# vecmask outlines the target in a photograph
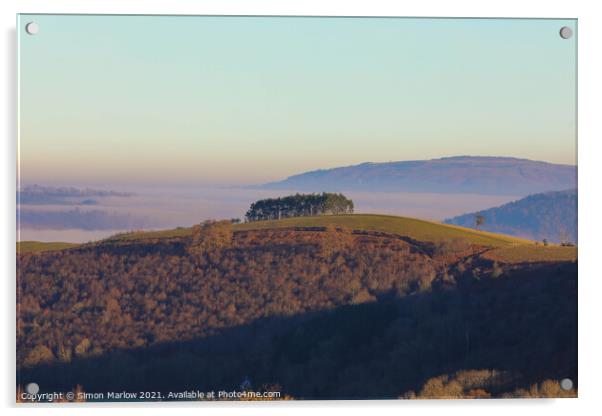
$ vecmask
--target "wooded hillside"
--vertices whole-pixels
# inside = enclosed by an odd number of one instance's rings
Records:
[[[17,355],[19,385],[34,380],[48,390],[72,389],[79,384],[87,392],[114,390],[172,391],[182,389],[236,389],[247,375],[255,386],[274,385],[295,398],[391,398],[434,391],[430,379],[446,374],[461,378],[466,388],[453,394],[472,394],[479,389],[494,397],[513,393],[541,382],[569,377],[577,381],[576,306],[577,265],[572,260],[530,264],[501,264],[481,256],[489,248],[457,240],[423,243],[392,234],[328,227],[234,231],[228,221],[197,226],[192,236],[158,239],[120,240],[51,252],[21,254],[18,258],[18,323]],[[489,370],[504,373],[504,377],[466,381],[453,373],[466,370]]]

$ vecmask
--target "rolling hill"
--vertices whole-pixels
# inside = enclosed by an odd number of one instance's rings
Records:
[[[481,215],[485,217],[485,222],[480,228],[487,231],[504,234],[541,241],[545,239],[550,242],[558,243],[563,242],[577,243],[577,189],[536,194],[493,208],[463,215],[445,220],[445,223],[469,227],[474,226],[476,215]]]
[[[533,241],[508,235],[478,230],[472,228],[417,219],[397,216],[369,214],[347,214],[307,217],[300,217],[269,221],[258,221],[232,225],[233,232],[276,229],[308,229],[327,226],[346,227],[352,230],[393,234],[426,244],[435,244],[443,241],[460,240],[490,249],[489,256],[493,259],[497,249],[506,248],[499,253],[512,253],[512,257],[507,254],[503,257],[509,262],[565,261],[576,259],[577,251],[576,247],[536,246]],[[189,238],[193,233],[193,228],[181,228],[157,231],[141,231],[119,234],[97,242],[79,245],[80,247],[91,246],[100,246],[128,242],[142,243],[149,241]],[[16,243],[19,253],[49,251],[77,247],[77,244],[55,242],[49,243],[39,242]]]
[[[346,215],[300,218],[233,225],[226,221],[185,229],[120,235],[101,241],[53,251],[18,252],[17,364],[19,385],[35,379],[44,391],[66,391],[78,385],[86,392],[133,390],[166,392],[193,389],[234,390],[248,376],[257,390],[273,389],[296,398],[316,399],[434,397],[521,397],[540,394],[537,386],[546,386],[546,394],[559,395],[556,380],[566,377],[576,380],[576,303],[577,269],[575,247],[544,246],[516,238],[408,218],[371,215]],[[439,380],[455,380],[448,388],[443,384],[434,394],[431,385]]]
[[[471,243],[491,247],[497,247],[512,244],[531,244],[532,242],[504,235],[479,231],[464,227],[460,227],[412,218],[385,215],[367,214],[347,214],[343,215],[336,215],[288,218],[280,220],[251,222],[235,225],[234,230],[248,230],[271,229],[298,227],[323,227],[329,225],[344,226],[354,230],[373,231],[395,234],[413,239],[417,241],[432,243],[448,239],[461,239]]]
[[[281,189],[316,192],[349,191],[382,192],[451,193],[465,193],[522,196],[540,192],[559,190],[576,187],[577,166],[555,164],[544,162],[505,157],[482,157],[460,156],[428,160],[390,162],[386,163],[365,163],[357,165],[312,171],[291,176],[283,180],[262,185],[265,189]]]

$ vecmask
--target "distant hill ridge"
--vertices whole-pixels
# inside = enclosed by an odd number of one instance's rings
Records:
[[[475,215],[481,215],[485,217],[485,223],[479,228],[483,230],[498,233],[502,233],[528,239],[541,240],[545,239],[551,242],[577,242],[577,189],[542,193],[528,196],[522,199],[493,208],[463,215],[445,220],[445,223],[468,227],[475,226]]]
[[[260,185],[264,189],[284,189],[317,192],[352,191],[438,193],[465,193],[525,196],[531,194],[572,188],[576,186],[577,166],[508,157],[464,156],[457,156],[426,160],[402,161],[379,163],[368,162],[356,165],[311,171],[288,177],[284,180]]]

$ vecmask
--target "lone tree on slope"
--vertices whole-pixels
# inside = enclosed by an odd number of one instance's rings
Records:
[[[484,224],[486,219],[483,215],[477,214],[475,217],[475,228],[478,230],[480,226]]]

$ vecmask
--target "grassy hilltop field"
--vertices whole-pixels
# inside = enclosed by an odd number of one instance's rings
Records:
[[[545,246],[530,240],[453,225],[397,216],[369,214],[347,214],[339,215],[288,218],[277,220],[258,221],[232,225],[233,231],[242,231],[302,227],[344,226],[354,230],[380,232],[394,234],[427,243],[433,243],[453,239],[458,239],[491,249],[488,255],[491,259],[510,262],[565,261],[577,259],[577,248],[554,245]],[[180,228],[171,230],[124,233],[92,244],[101,244],[119,241],[186,237],[192,235],[192,228]],[[17,249],[21,253],[59,250],[79,246],[73,243],[25,241],[17,244]]]

